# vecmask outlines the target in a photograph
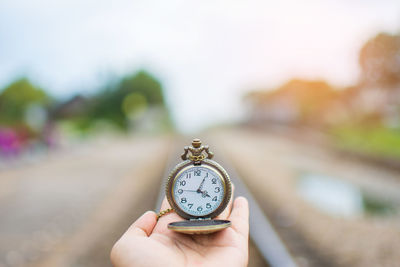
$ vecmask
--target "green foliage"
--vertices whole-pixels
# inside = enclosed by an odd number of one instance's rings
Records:
[[[134,93],[128,94],[128,95],[124,97],[121,108],[126,116],[130,117],[134,117],[135,115],[139,114],[147,109],[147,100],[142,93]]]
[[[100,120],[106,121],[111,124],[116,126],[120,129],[125,130],[129,128],[131,120],[146,112],[146,110],[156,107],[164,109],[166,113],[166,107],[161,84],[155,78],[145,71],[140,71],[140,72],[126,76],[119,82],[109,86],[103,90],[97,95],[93,97],[91,105],[88,112],[87,120],[89,127],[94,122]]]
[[[125,96],[131,93],[135,93],[142,94],[147,100],[150,105],[164,105],[164,97],[163,97],[161,84],[153,77],[148,73],[144,71],[141,71],[135,74],[130,75],[123,79],[119,85],[117,86],[116,91],[120,93]]]
[[[382,126],[385,117],[393,117],[398,111],[399,104],[396,89],[398,92],[400,81],[400,35],[392,35],[384,33],[380,33],[368,41],[360,51],[359,60],[362,72],[362,76],[359,85],[345,95],[349,97],[348,101],[353,107],[358,108],[346,125],[338,125],[331,130],[336,144],[340,147],[349,150],[378,157],[400,158],[400,130]],[[379,97],[375,104],[375,99],[370,98],[368,104],[375,108],[368,111],[363,110],[361,106],[357,106],[358,100],[362,98],[364,90],[371,90],[371,87],[377,93],[382,93],[390,94],[386,100],[388,102],[385,108],[380,107]],[[390,107],[390,115],[387,114]]]
[[[367,214],[372,215],[383,216],[387,216],[394,215],[397,213],[397,209],[395,204],[386,201],[364,194],[363,195],[363,206]]]
[[[391,157],[400,158],[400,131],[397,129],[390,129],[382,127],[372,127],[349,125],[345,125],[341,126],[338,126],[332,129],[331,132],[334,138],[335,144],[339,147],[353,151],[363,153],[374,156]]]
[[[3,90],[0,94],[0,124],[5,125],[12,125],[19,124],[23,123],[28,108],[33,105],[38,105],[47,108],[51,102],[51,98],[40,88],[34,85],[26,78],[22,78],[12,83]]]

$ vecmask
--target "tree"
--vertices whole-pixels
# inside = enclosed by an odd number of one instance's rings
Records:
[[[392,35],[385,33],[381,33],[368,41],[363,47],[360,52],[359,61],[362,71],[362,82],[368,85],[381,86],[389,88],[395,86],[400,83],[400,35]]]
[[[90,120],[105,120],[113,124],[122,129],[127,130],[129,126],[129,120],[131,115],[145,110],[151,107],[157,107],[166,108],[162,87],[159,81],[155,77],[144,71],[140,71],[122,78],[120,82],[110,85],[93,98],[90,114]]]
[[[9,125],[24,124],[26,114],[29,108],[33,105],[42,106],[40,107],[46,108],[50,105],[51,99],[42,89],[32,84],[29,80],[25,78],[20,79],[15,81],[5,88],[0,94],[0,123],[4,125]]]

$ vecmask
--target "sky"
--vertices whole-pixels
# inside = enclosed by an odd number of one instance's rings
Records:
[[[91,93],[112,76],[125,74],[145,68],[163,83],[168,104],[178,129],[184,132],[195,132],[215,123],[240,120],[245,114],[242,98],[247,91],[255,89],[271,89],[294,77],[309,79],[325,79],[334,86],[341,87],[356,83],[359,75],[358,51],[367,40],[379,32],[400,33],[400,0],[302,0],[263,1],[259,0],[168,1],[142,0],[85,1],[77,0],[1,0],[0,5],[0,89],[20,76],[26,76],[57,97],[68,97],[78,92]]]

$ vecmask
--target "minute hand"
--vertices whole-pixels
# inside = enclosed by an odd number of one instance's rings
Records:
[[[198,193],[202,193],[202,188],[205,181],[205,177],[204,177],[198,189],[197,190]]]

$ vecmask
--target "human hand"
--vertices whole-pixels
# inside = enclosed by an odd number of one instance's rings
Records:
[[[176,267],[191,266],[247,266],[248,258],[249,209],[247,200],[243,197],[239,197],[234,201],[232,209],[232,202],[230,202],[227,208],[215,219],[227,219],[231,221],[232,225],[224,230],[211,234],[205,235],[186,235],[169,230],[167,226],[169,223],[183,220],[175,213],[170,213],[162,217],[157,221],[155,212],[149,211],[147,212],[134,222],[131,226],[117,242],[114,246],[111,252],[111,260],[114,266],[118,267],[137,266],[172,266]],[[161,210],[170,208],[169,203],[164,199]]]

